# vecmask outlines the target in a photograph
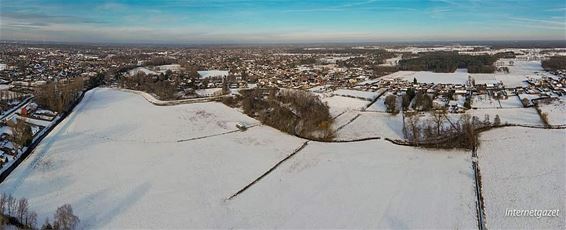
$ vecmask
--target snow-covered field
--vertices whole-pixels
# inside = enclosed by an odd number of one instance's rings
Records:
[[[369,101],[356,98],[347,97],[339,96],[331,96],[329,97],[325,97],[321,98],[321,101],[327,103],[329,110],[330,114],[334,117],[341,114],[346,111],[351,111],[355,110],[358,111],[363,109],[371,102]]]
[[[361,91],[357,90],[339,89],[332,92],[332,95],[336,95],[339,96],[357,98],[363,100],[371,101],[380,95],[376,92]]]
[[[499,115],[502,124],[530,125],[537,126],[543,126],[542,120],[534,108],[504,108],[502,109],[471,109],[466,112],[472,116],[477,116],[480,120],[484,119],[485,115],[489,116],[491,122],[493,122],[496,115]]]
[[[158,73],[154,71],[148,69],[144,67],[138,67],[128,71],[128,75],[131,76],[137,75],[138,73],[143,72],[144,74],[153,75],[157,75]]]
[[[501,61],[506,61],[504,62],[509,63],[509,61],[513,61],[513,65],[505,65],[509,69],[509,73],[498,72],[491,74],[470,74],[475,79],[486,79],[484,78],[494,79],[503,83],[506,87],[510,88],[526,86],[529,84],[524,81],[528,78],[538,79],[542,77],[542,75],[551,76],[552,75],[544,71],[540,61],[522,61],[514,59],[501,59]]]
[[[539,107],[543,113],[547,113],[548,115],[548,120],[551,125],[566,125],[566,101],[564,98],[560,98],[560,100],[557,100],[547,104],[548,103],[541,103],[540,102]]]
[[[509,108],[523,108],[523,106],[518,96],[512,95],[510,96],[506,99],[496,99],[486,94],[482,94],[484,95],[477,95],[472,98],[472,108],[482,109]]]
[[[430,150],[395,145],[383,140],[334,144],[310,142],[305,148],[245,192],[231,200],[226,199],[261,175],[301,145],[305,141],[265,126],[253,127],[244,132],[238,131],[234,125],[238,122],[257,124],[255,120],[219,103],[209,103],[168,106],[154,106],[139,95],[111,89],[96,89],[89,92],[71,115],[50,133],[38,147],[0,186],[0,191],[30,199],[31,209],[38,212],[40,221],[52,216],[58,206],[69,202],[85,228],[358,228],[436,228],[467,229],[477,227],[475,208],[474,186],[469,152]]]
[[[332,144],[318,143],[311,143],[301,152],[247,192],[234,199],[230,205],[233,211],[242,217],[234,227],[265,226],[275,226],[286,229],[306,228],[389,229],[405,229],[409,228],[428,229],[471,229],[477,227],[473,179],[469,153],[453,151],[432,151],[416,148],[397,146],[381,140],[364,142]]]
[[[486,209],[487,229],[563,229],[566,225],[566,221],[564,217],[566,193],[566,130],[555,130],[511,127],[492,130],[480,135],[481,143],[478,151],[480,168],[482,176],[483,194]],[[506,209],[560,209],[560,217],[543,217],[539,219],[535,217],[505,217]]]
[[[501,81],[505,86],[510,88],[527,85],[526,81],[527,77],[535,79],[541,78],[543,76],[541,75],[552,76],[551,74],[544,72],[540,61],[522,61],[511,59],[506,59],[506,61],[514,61],[514,66],[507,66],[509,69],[509,73],[498,72],[490,74],[467,73],[467,69],[459,69],[452,73],[436,73],[428,71],[399,71],[382,77],[379,79],[399,79],[411,81],[416,78],[418,82],[423,83],[450,84],[465,84],[468,79],[468,75],[477,81],[485,81],[486,79],[490,79],[494,81]],[[374,81],[368,81],[367,82],[363,82],[360,84],[371,83]]]
[[[456,72],[452,73],[437,73],[426,71],[399,71],[395,73],[382,77],[382,79],[399,79],[406,80],[411,82],[416,78],[419,83],[426,83],[449,84],[465,84],[468,79],[468,73],[461,70],[457,70]]]
[[[403,134],[402,130],[403,124],[401,114],[393,115],[388,113],[374,112],[362,112],[358,118],[338,131],[337,132],[337,140],[348,140],[365,138],[370,137],[377,137],[395,139],[403,139]]]

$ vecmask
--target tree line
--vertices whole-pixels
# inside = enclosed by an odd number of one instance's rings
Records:
[[[132,76],[128,76],[120,78],[119,85],[123,88],[142,91],[152,94],[154,94],[161,100],[167,100],[176,99],[177,86],[170,80],[171,76],[169,72],[155,76],[148,76],[144,73],[140,71],[136,75]]]
[[[38,228],[37,223],[37,219],[38,217],[36,212],[30,210],[29,201],[25,198],[18,199],[10,195],[5,194],[0,194],[0,227],[4,227],[9,225],[14,226],[19,229],[44,229],[69,230],[77,229],[80,222],[80,220],[73,212],[72,206],[69,203],[58,207],[53,217],[53,222],[50,222],[48,217],[42,226]]]
[[[456,71],[459,68],[467,68],[469,73],[492,73],[497,69],[493,64],[497,61],[498,57],[494,55],[462,55],[455,52],[426,52],[428,53],[423,53],[418,56],[413,58],[405,59],[399,61],[399,67],[401,70],[422,71],[428,71],[448,73]]]
[[[405,112],[403,119],[403,133],[407,141],[411,144],[417,146],[433,147],[438,148],[454,148],[473,149],[479,146],[478,130],[487,128],[496,127],[501,125],[501,120],[498,114],[491,122],[489,115],[485,115],[483,120],[476,116],[472,116],[463,113],[457,121],[451,121],[447,118],[445,110],[434,110],[431,119],[421,121],[421,118],[417,112]],[[445,122],[449,122],[447,126]]]
[[[554,56],[550,58],[542,61],[542,67],[546,70],[556,71],[557,70],[566,70],[566,56]]]
[[[40,86],[35,89],[35,102],[41,107],[53,111],[60,113],[68,111],[76,101],[83,91],[85,86],[83,78],[79,78],[69,79],[67,81],[53,82],[47,83],[46,85]]]
[[[334,132],[332,128],[333,119],[330,115],[328,106],[320,100],[320,98],[308,92],[300,90],[278,89],[253,89],[240,91],[241,96],[234,98],[227,97],[223,102],[230,106],[241,106],[245,114],[258,119],[263,123],[287,133],[311,139],[324,140],[331,140],[334,136]]]

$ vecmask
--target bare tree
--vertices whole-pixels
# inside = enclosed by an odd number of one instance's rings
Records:
[[[7,210],[6,214],[9,216],[14,216],[17,206],[17,202],[15,198],[11,195],[8,195],[7,202]]]
[[[7,195],[4,193],[0,195],[0,214],[6,214],[7,204]]]
[[[420,133],[419,121],[419,117],[416,113],[410,112],[406,112],[405,115],[407,122],[406,120],[407,139],[412,142],[414,143],[412,144],[418,145],[419,141]]]
[[[10,128],[12,134],[11,134],[10,138],[12,142],[15,146],[18,152],[23,147],[29,144],[33,138],[33,134],[30,126],[26,123],[24,119],[17,118],[16,121],[8,121],[8,125]]]
[[[37,213],[35,212],[29,212],[25,218],[25,224],[31,229],[35,229],[36,223],[37,225]]]
[[[72,208],[70,204],[65,204],[57,209],[55,214],[54,217],[53,227],[56,229],[67,230],[72,230],[77,228],[80,221],[78,217],[73,214],[73,212]]]
[[[442,109],[443,110],[435,110],[433,114],[433,118],[435,125],[437,135],[440,135],[441,130],[443,123],[444,118],[446,115],[446,110]]]
[[[28,199],[22,198],[18,201],[18,203],[16,211],[16,218],[21,222],[25,224],[28,224],[23,222],[25,222],[25,217],[27,217],[29,209],[29,205],[27,200]]]

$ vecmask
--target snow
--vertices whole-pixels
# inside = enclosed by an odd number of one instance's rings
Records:
[[[385,105],[385,98],[389,95],[383,95],[366,109],[368,111],[381,112],[385,112],[387,108]]]
[[[13,87],[11,85],[1,84],[0,85],[0,90],[9,90],[9,89]]]
[[[321,98],[321,102],[326,102],[329,107],[329,111],[331,115],[333,117],[338,115],[346,111],[359,110],[363,109],[366,105],[370,103],[369,101],[363,100],[357,98],[353,98],[340,96],[332,96],[328,97],[325,97]]]
[[[222,93],[223,88],[209,88],[205,89],[199,89],[195,91],[196,94],[201,97],[209,97],[219,95],[223,94]]]
[[[511,95],[506,99],[500,99],[499,101],[501,105],[502,108],[523,108],[523,105],[518,96],[512,95]]]
[[[219,77],[224,77],[229,75],[229,71],[223,70],[208,70],[206,71],[197,71],[201,78]]]
[[[541,119],[537,112],[534,108],[511,108],[507,109],[503,108],[504,109],[471,109],[466,112],[473,116],[476,116],[483,121],[485,114],[489,115],[490,121],[493,122],[496,115],[499,115],[502,124],[530,125],[537,126],[543,126]]]
[[[348,140],[372,137],[377,137],[395,139],[403,139],[403,134],[402,130],[403,126],[402,118],[401,114],[396,115],[392,115],[388,113],[372,112],[362,112],[358,118],[338,131],[336,135],[338,140]]]
[[[160,72],[164,73],[168,70],[174,71],[172,72],[180,71],[181,67],[179,64],[171,64],[169,65],[165,65],[157,66],[156,68],[160,70]]]
[[[129,71],[128,70],[128,75],[131,76],[137,75],[140,72],[142,72],[147,75],[158,75],[158,73],[154,71],[148,69],[144,67],[138,67],[133,69]]]
[[[528,86],[528,83],[526,83],[527,77],[537,79],[541,78],[541,74],[549,76],[553,76],[545,72],[542,66],[540,61],[522,61],[514,59],[502,59],[500,60],[509,63],[509,61],[513,61],[515,65],[511,66],[507,65],[506,67],[509,69],[509,73],[498,72],[491,74],[470,74],[475,79],[477,84],[479,79],[494,79],[497,81],[501,81],[506,87],[510,88]]]
[[[375,92],[362,91],[354,90],[342,89],[338,89],[331,93],[334,95],[346,97],[350,97],[357,98],[364,100],[371,101],[377,97],[378,95],[379,97],[379,93]]]
[[[163,105],[161,106],[169,105],[188,104],[192,103],[207,102],[208,98],[193,98],[189,99],[171,100],[164,101],[157,99],[154,95],[141,91],[127,89],[119,88],[118,90],[126,92],[138,94],[144,98],[149,102],[155,105]]]
[[[468,73],[458,70],[453,73],[438,73],[427,71],[401,71],[382,77],[382,79],[399,79],[408,81],[412,82],[416,78],[419,83],[424,83],[447,84],[465,84],[468,80]]]
[[[514,74],[508,73],[510,74],[503,73],[485,74],[481,74],[473,73],[475,74],[471,74],[472,78],[474,79],[476,84],[502,82],[505,87],[510,88],[529,86],[527,85],[529,84],[524,81],[528,79],[526,75]]]
[[[539,129],[515,127],[507,127],[480,134],[481,144],[478,151],[479,159],[479,166],[481,170],[484,202],[486,209],[487,229],[560,229],[566,226],[566,221],[564,217],[566,190],[565,178],[566,160],[566,130],[559,130]],[[543,217],[539,219],[535,217],[505,217],[505,209],[560,209],[560,217]]]
[[[383,140],[335,144],[310,142],[303,150],[243,193],[231,200],[226,199],[257,178],[306,141],[259,124],[243,132],[234,127],[239,122],[255,125],[259,122],[217,102],[168,106],[155,106],[137,94],[106,88],[98,88],[88,92],[72,114],[54,129],[35,150],[0,186],[0,191],[28,198],[40,221],[52,216],[58,206],[69,202],[81,220],[81,228],[109,228],[113,229],[134,228],[365,228],[475,228],[476,224],[474,186],[469,152],[450,150],[436,151],[395,145]]]
[[[252,188],[229,203],[232,211],[243,217],[233,228],[245,228],[251,226],[274,226],[285,229],[339,228],[358,229],[471,229],[477,226],[475,207],[473,176],[469,154],[464,152],[450,151],[432,151],[394,145],[381,140],[363,142],[334,144],[311,143],[302,151]]]
[[[398,55],[398,56],[392,58],[386,59],[384,63],[383,64],[379,64],[379,66],[397,66],[399,62],[402,58],[402,55]]]
[[[238,129],[234,125],[241,121],[254,125],[256,121],[219,103],[213,103],[158,107],[146,102],[143,98],[133,94],[107,89],[97,89],[88,93],[72,115],[62,122],[10,176],[2,185],[1,191],[29,198],[33,210],[37,211],[41,220],[52,215],[57,206],[70,202],[77,214],[81,217],[83,226],[89,228],[157,228],[165,226],[180,228],[187,225],[212,227],[224,198],[265,171],[302,142],[268,127],[256,127],[237,135],[227,135],[183,142],[178,140],[217,134]],[[176,221],[170,217],[183,213],[183,217]]]
[[[560,100],[556,100],[550,103],[539,103],[539,107],[541,111],[548,114],[548,120],[551,125],[566,125],[566,103],[562,97]]]
[[[541,61],[524,61],[513,59],[502,59],[499,61],[513,61],[513,65],[512,66],[506,65],[509,69],[510,74],[521,75],[531,75],[535,73],[536,72],[543,72],[544,70],[542,67]]]
[[[499,108],[500,106],[498,100],[497,100],[490,96],[485,94],[481,95],[473,96],[472,99],[472,104],[471,104],[473,108]]]
[[[472,105],[471,103],[472,108],[484,109],[489,108],[495,109],[496,108],[523,108],[523,106],[521,102],[517,96],[512,95],[507,98],[508,99],[496,99],[486,94],[481,94],[483,95],[477,95],[473,96],[472,101]]]

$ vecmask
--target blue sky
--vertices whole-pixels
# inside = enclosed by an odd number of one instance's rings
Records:
[[[263,0],[174,0],[170,1],[148,0],[110,0],[106,1],[86,0],[0,0],[0,40],[24,40],[84,42],[181,43],[252,43],[319,42],[349,42],[477,40],[566,40],[566,0],[352,0]]]

